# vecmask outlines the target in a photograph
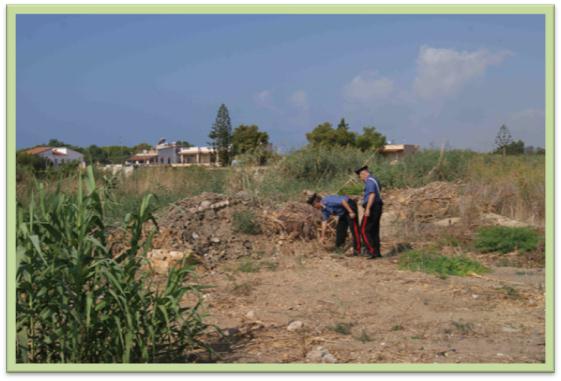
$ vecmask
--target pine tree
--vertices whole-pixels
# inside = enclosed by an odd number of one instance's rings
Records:
[[[219,109],[214,123],[209,134],[209,138],[211,139],[211,145],[217,154],[220,165],[225,166],[229,165],[231,161],[231,154],[232,132],[231,122],[228,110],[226,106],[222,104]]]
[[[506,155],[506,147],[510,145],[512,142],[512,136],[508,128],[503,124],[500,128],[495,139],[495,145],[497,146],[497,150],[495,151],[499,152],[502,151],[503,155]]]

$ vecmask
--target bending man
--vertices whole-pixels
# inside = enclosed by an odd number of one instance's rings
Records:
[[[361,251],[361,242],[359,233],[358,216],[357,206],[355,201],[346,196],[330,195],[323,198],[315,193],[308,199],[308,203],[312,205],[313,207],[322,211],[322,223],[320,237],[321,244],[325,243],[325,233],[327,225],[327,221],[330,216],[334,215],[338,216],[338,221],[336,231],[336,248],[342,247],[346,240],[348,228],[350,228],[353,239],[353,255],[358,256]]]

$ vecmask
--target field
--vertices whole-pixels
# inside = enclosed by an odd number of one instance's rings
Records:
[[[320,149],[296,151],[260,168],[245,163],[233,168],[140,168],[128,176],[95,171],[43,176],[39,190],[30,175],[20,176],[18,184],[18,361],[51,362],[169,362],[269,362],[420,363],[447,362],[472,363],[539,363],[545,361],[544,262],[545,177],[543,156],[502,156],[460,151],[424,151],[395,163],[353,149]],[[382,194],[385,201],[382,219],[382,259],[351,257],[316,242],[319,215],[304,202],[304,191],[360,195],[361,187],[348,170],[367,162],[384,186]],[[93,349],[86,353],[75,353],[84,344],[92,348],[115,347],[114,353],[103,355]],[[116,300],[111,309],[105,301]],[[42,282],[29,283],[29,276]],[[66,318],[69,310],[76,318]]]

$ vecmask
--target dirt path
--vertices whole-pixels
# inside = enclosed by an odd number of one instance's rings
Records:
[[[535,363],[545,361],[544,314],[544,269],[525,269],[509,267],[494,267],[492,272],[481,277],[451,277],[444,279],[418,272],[399,271],[396,257],[371,261],[364,258],[347,258],[324,253],[316,254],[303,247],[299,250],[233,263],[224,263],[212,272],[201,273],[200,282],[216,286],[205,293],[205,304],[210,315],[207,321],[233,332],[247,332],[242,339],[228,351],[223,351],[221,361],[252,363],[307,362],[306,355],[317,346],[322,346],[340,362],[359,363],[440,363],[448,362],[471,363]],[[288,332],[287,327],[291,321],[301,321],[304,328]]]

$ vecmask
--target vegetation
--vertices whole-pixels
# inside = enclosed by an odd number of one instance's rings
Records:
[[[478,262],[463,256],[449,257],[430,252],[417,251],[414,250],[401,254],[399,261],[399,268],[414,271],[419,271],[437,275],[440,277],[445,278],[450,275],[463,276],[467,275],[471,273],[482,274],[488,272],[488,269]]]
[[[254,213],[248,209],[244,211],[236,212],[233,215],[233,220],[232,222],[234,231],[241,233],[254,235],[262,233],[261,227]]]
[[[258,126],[254,125],[240,125],[233,131],[232,138],[233,156],[252,154],[258,156],[258,164],[262,165],[265,164],[270,153],[268,152],[269,138],[268,134],[259,130]]]
[[[363,151],[374,150],[386,144],[386,138],[373,127],[364,127],[362,135],[356,133],[349,130],[349,126],[343,117],[335,130],[333,129],[331,123],[325,122],[319,125],[309,133],[306,134],[306,138],[312,147],[324,146],[325,147],[356,147]]]
[[[109,190],[97,186],[90,166],[85,183],[79,176],[76,193],[68,195],[59,191],[48,195],[40,184],[26,209],[18,207],[17,238],[17,297],[16,304],[17,337],[16,350],[18,362],[57,363],[113,363],[186,361],[185,356],[196,350],[210,350],[201,340],[201,335],[207,328],[199,311],[201,299],[188,306],[184,305],[184,298],[189,295],[198,296],[201,286],[189,283],[192,268],[185,266],[170,270],[164,289],[153,288],[147,271],[143,270],[146,254],[150,247],[153,230],[143,240],[143,223],[153,219],[150,194],[144,197],[138,209],[125,217],[125,225],[131,236],[128,250],[114,258],[107,237],[107,226],[105,222],[105,208]]]
[[[530,252],[536,250],[540,242],[540,235],[534,229],[522,227],[512,227],[495,226],[479,228],[475,240],[475,247],[482,252],[495,252],[508,253],[517,250],[522,253]]]
[[[232,143],[232,131],[231,122],[228,110],[226,106],[222,104],[219,109],[214,123],[209,134],[212,146],[217,152],[219,161],[222,166],[226,166],[230,164],[232,157],[231,145]]]
[[[354,324],[352,323],[341,322],[337,322],[334,326],[328,327],[332,330],[337,333],[344,335],[349,335],[351,334],[351,330]]]

